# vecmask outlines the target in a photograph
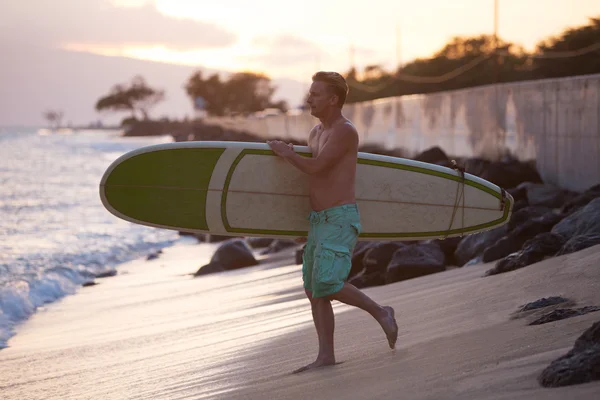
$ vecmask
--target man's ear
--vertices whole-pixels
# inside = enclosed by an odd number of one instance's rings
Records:
[[[333,105],[334,105],[338,104],[339,100],[339,96],[334,94],[334,96],[333,94],[330,100],[330,104]]]

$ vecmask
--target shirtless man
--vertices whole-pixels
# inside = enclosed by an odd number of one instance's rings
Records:
[[[350,272],[353,249],[362,230],[359,212],[355,198],[355,180],[358,146],[358,135],[354,125],[341,114],[348,91],[346,81],[340,74],[333,72],[319,72],[312,76],[312,83],[307,101],[312,115],[321,121],[309,133],[308,144],[313,158],[304,157],[295,153],[292,146],[280,141],[266,141],[273,151],[308,176],[310,191],[310,204],[313,211],[309,214],[310,228],[303,258],[303,281],[306,294],[311,304],[312,314],[318,337],[319,347],[317,359],[313,363],[295,370],[296,373],[311,369],[335,364],[334,345],[334,317],[331,301],[336,300],[363,309],[373,316],[383,329],[391,349],[395,347],[398,331],[393,308],[379,305],[358,289],[345,281]]]

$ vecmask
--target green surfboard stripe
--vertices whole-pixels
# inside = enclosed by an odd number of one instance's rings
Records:
[[[237,166],[244,156],[251,154],[256,155],[270,155],[275,156],[271,150],[260,150],[246,149],[241,152],[232,164],[226,178],[221,203],[221,211],[222,221],[226,231],[233,233],[302,236],[306,235],[308,231],[293,231],[237,228],[231,227],[227,218],[226,202],[229,185],[234,172]],[[510,200],[506,199],[503,216],[496,220],[487,223],[465,228],[459,228],[451,230],[423,232],[360,233],[362,238],[392,238],[413,237],[417,236],[424,237],[434,237],[452,234],[457,234],[466,233],[481,229],[490,228],[507,220],[509,216],[509,211],[511,207]],[[461,177],[451,174],[419,167],[388,162],[363,159],[359,159],[357,163],[399,169],[431,175],[460,182]],[[492,195],[500,200],[502,195],[492,189],[471,180],[465,179],[465,185],[471,186]],[[309,153],[299,153],[300,155],[308,157],[313,156]]]
[[[118,165],[110,174],[105,184],[105,195],[110,205],[118,211],[134,219],[160,225],[175,226],[188,229],[208,230],[205,211],[209,183],[216,163],[225,150],[224,148],[194,148],[192,149],[173,149],[139,154]]]
[[[107,194],[107,198],[112,206],[120,212],[137,220],[165,226],[175,226],[187,229],[208,230],[205,212],[206,191],[200,190],[189,190],[174,188],[130,187],[123,186],[121,187],[111,187]]]

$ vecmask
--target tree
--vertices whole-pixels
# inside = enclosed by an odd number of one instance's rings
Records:
[[[196,71],[189,79],[185,87],[186,92],[195,105],[197,98],[202,98],[205,111],[210,115],[216,116],[233,115],[245,115],[263,110],[267,108],[278,108],[286,112],[287,104],[281,101],[273,103],[271,98],[275,90],[267,76],[249,72],[233,73],[228,80],[221,80],[218,74],[214,74],[204,80],[201,71]]]
[[[43,113],[44,119],[46,119],[47,120],[49,124],[51,129],[56,129],[60,128],[64,114],[63,111],[55,110],[48,110]]]
[[[496,44],[494,38],[488,35],[482,35],[477,37],[455,37],[431,57],[426,59],[417,59],[401,67],[394,72],[388,72],[378,65],[371,65],[366,67],[361,80],[357,78],[357,71],[353,68],[346,74],[346,79],[351,89],[347,101],[351,103],[386,97],[422,93],[428,93],[458,89],[499,82],[531,79],[531,68],[530,63],[523,49],[499,38],[496,52]]]
[[[536,76],[540,78],[546,78],[600,73],[600,16],[596,18],[590,18],[589,24],[580,27],[567,29],[561,35],[549,38],[541,42],[537,46],[533,66]],[[585,51],[577,52],[584,49]]]
[[[133,78],[130,86],[119,84],[115,85],[111,90],[109,94],[103,97],[98,100],[95,107],[97,111],[109,110],[114,112],[125,111],[131,112],[131,118],[136,119],[140,113],[143,119],[148,120],[148,111],[162,101],[163,101],[165,96],[164,91],[151,88],[146,83],[143,77],[137,76]]]

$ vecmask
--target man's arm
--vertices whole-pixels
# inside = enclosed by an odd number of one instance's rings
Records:
[[[277,143],[271,142],[269,144],[275,153],[282,157],[304,173],[311,175],[316,174],[330,167],[340,160],[348,150],[357,144],[358,136],[354,128],[349,125],[342,125],[334,130],[317,156],[313,158],[304,157],[297,154],[282,143],[278,142]]]

